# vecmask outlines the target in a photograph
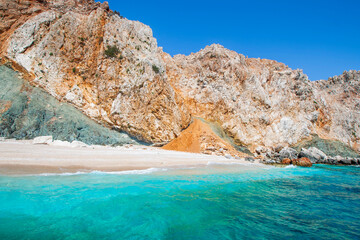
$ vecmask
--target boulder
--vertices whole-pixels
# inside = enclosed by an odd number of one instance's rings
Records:
[[[280,153],[281,150],[287,147],[285,144],[278,144],[278,145],[274,147],[274,151],[278,153]]]
[[[260,146],[256,148],[255,151],[256,154],[261,155],[262,153],[266,153],[267,151],[267,149],[261,146]]]
[[[303,167],[311,167],[312,165],[312,163],[310,159],[305,157],[304,157],[297,159],[293,159],[292,162],[293,165],[295,165]]]
[[[76,148],[84,147],[88,147],[88,145],[80,141],[74,141],[71,143],[71,147]]]
[[[326,164],[337,165],[339,161],[334,157],[328,157],[325,163]]]
[[[245,160],[246,161],[253,162],[256,160],[252,157],[245,157],[244,161]]]
[[[338,162],[340,163],[338,164],[347,165],[351,165],[352,164],[352,160],[349,158],[344,158]]]
[[[314,147],[310,147],[309,149],[302,148],[300,153],[299,154],[299,158],[303,158],[304,157],[310,159],[312,163],[325,163],[327,159],[327,155],[320,150]]]
[[[354,158],[351,159],[351,164],[354,165],[358,165],[358,159]]]
[[[268,164],[276,164],[276,161],[271,159],[263,159],[262,158],[261,163]]]
[[[298,153],[295,149],[287,147],[283,148],[279,153],[280,155],[279,157],[281,160],[285,158],[294,159],[298,158]]]
[[[283,158],[281,162],[282,164],[286,165],[290,165],[292,163],[291,159],[287,158]]]
[[[33,144],[51,144],[53,140],[53,137],[51,136],[39,136],[41,137],[37,137],[33,139]]]

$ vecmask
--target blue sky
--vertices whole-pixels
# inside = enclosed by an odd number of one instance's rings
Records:
[[[338,75],[345,70],[355,69],[360,71],[360,0],[326,0],[310,0],[295,1],[273,0],[265,1],[261,0],[235,1],[226,0],[218,1],[191,1],[187,0],[179,1],[145,1],[141,0],[133,1],[124,1],[108,0],[111,9],[119,11],[121,15],[131,20],[137,20],[150,26],[159,46],[163,47],[164,51],[172,55],[196,52],[208,45],[216,43],[249,57],[273,59],[284,63],[294,69],[299,68],[304,70],[311,80],[326,79],[331,76]]]

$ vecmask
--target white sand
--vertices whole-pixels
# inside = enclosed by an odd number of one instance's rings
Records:
[[[119,147],[95,146],[76,148],[60,146],[42,145],[33,145],[31,141],[23,141],[7,140],[5,141],[0,141],[0,174],[26,174],[49,173],[74,172],[81,171],[115,171],[136,170],[152,168],[172,168],[199,165],[205,166],[210,163],[235,163],[244,164],[244,167],[250,163],[243,160],[234,159],[230,159],[220,156],[214,156],[181,152],[163,150],[158,148],[141,146],[127,146]],[[258,163],[253,166],[262,167]]]

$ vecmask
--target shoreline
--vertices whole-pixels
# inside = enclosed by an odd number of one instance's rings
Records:
[[[169,168],[204,167],[210,164],[238,164],[240,168],[245,168],[250,165],[253,168],[262,168],[266,165],[255,163],[249,163],[243,159],[227,158],[222,156],[218,156],[165,150],[159,148],[137,145],[128,145],[119,147],[99,146],[74,147],[68,146],[57,146],[42,144],[33,144],[31,140],[7,140],[0,142],[0,175],[58,174],[64,173],[91,172],[95,171],[106,172],[115,172],[139,170],[145,170],[153,168]]]

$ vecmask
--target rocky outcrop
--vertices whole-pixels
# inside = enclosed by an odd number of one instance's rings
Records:
[[[287,147],[283,148],[279,153],[279,156],[280,160],[287,159],[285,158],[290,159],[294,159],[298,157],[298,152],[294,149],[292,148]]]
[[[45,144],[51,143],[53,139],[71,142],[78,140],[90,144],[97,144],[101,145],[106,144],[113,145],[134,144],[138,143],[126,134],[111,130],[98,124],[84,115],[79,110],[67,103],[62,103],[58,101],[53,97],[39,88],[30,86],[30,84],[22,79],[12,70],[4,66],[0,66],[0,137],[23,139],[34,139],[34,143]]]
[[[212,155],[222,155],[235,158],[238,157],[247,157],[248,155],[244,153],[238,151],[229,143],[217,136],[207,124],[201,120],[196,118],[190,126],[180,134],[180,136],[164,146],[163,149],[180,151],[196,153],[200,153]]]
[[[218,44],[214,44],[188,56],[178,55],[172,57],[159,48],[150,28],[140,22],[128,20],[110,10],[107,3],[97,3],[92,0],[17,1],[3,0],[0,4],[0,57],[2,63],[7,63],[20,72],[34,86],[40,87],[60,101],[70,103],[98,123],[129,134],[149,143],[165,144],[179,137],[182,131],[190,124],[192,117],[200,117],[217,123],[232,140],[234,144],[248,148],[251,152],[276,162],[285,158],[294,159],[293,152],[286,151],[280,152],[283,147],[292,147],[298,150],[315,146],[329,156],[334,157],[338,155],[355,159],[360,149],[360,71],[350,71],[336,77],[313,82],[300,70],[293,70],[284,64],[271,60],[250,58],[227,49]],[[265,149],[264,153],[256,153],[259,148]],[[330,143],[340,147],[333,150]],[[318,142],[315,136],[323,140]],[[305,143],[306,147],[298,145]]]
[[[321,138],[334,139],[346,144],[360,153],[360,75],[360,71],[345,71],[342,75],[329,78],[327,81],[315,81],[314,85],[319,99],[325,103],[321,114],[323,115],[322,120],[318,124],[318,133]],[[328,117],[326,117],[326,113],[330,113]]]
[[[223,127],[238,143],[247,145],[254,152],[259,145],[268,148],[280,145],[285,146],[290,146],[306,139],[311,139],[314,133],[326,139],[337,139],[355,148],[359,139],[354,136],[359,133],[359,110],[353,105],[343,109],[340,107],[341,101],[337,102],[338,106],[331,104],[334,100],[329,97],[323,97],[329,93],[321,91],[320,83],[309,81],[306,75],[300,70],[292,70],[283,64],[274,61],[262,59],[249,59],[242,55],[226,49],[219,45],[212,45],[194,54],[188,56],[178,55],[172,58],[164,53],[164,58],[167,65],[167,72],[171,83],[178,94],[182,96],[189,107],[189,111],[194,115],[221,122]],[[359,88],[355,85],[351,99],[351,103],[357,103],[359,99]],[[344,73],[348,78],[352,78],[353,85],[359,84],[357,73],[352,71],[352,74]],[[346,81],[338,81],[339,89]],[[344,132],[344,128],[350,129]],[[332,77],[329,81],[331,86]],[[331,121],[336,119],[336,123]]]
[[[326,162],[327,157],[325,153],[324,153],[320,150],[314,147],[310,147],[309,149],[305,149],[303,148],[299,154],[300,159],[301,158],[304,157],[309,159],[313,162],[311,163],[322,163]]]
[[[304,157],[297,159],[293,159],[292,162],[293,165],[304,167],[311,167],[313,163],[310,161],[311,160],[305,157]]]
[[[334,156],[327,155],[323,152],[315,147],[306,148],[302,148],[300,152],[299,152],[291,148],[285,147],[277,152],[278,151],[267,150],[263,148],[258,148],[255,154],[257,158],[259,158],[261,163],[270,164],[278,164],[287,165],[292,164],[297,165],[296,159],[300,159],[304,158],[308,159],[314,164],[321,164],[344,165],[356,165],[360,164],[360,157],[344,157],[338,156],[332,157]]]
[[[3,31],[0,38],[5,39],[2,53],[3,61],[8,61],[19,67],[22,71],[27,73],[32,84],[43,88],[59,100],[68,102],[74,105],[90,117],[104,124],[127,132],[145,141],[152,142],[170,141],[180,134],[181,130],[189,124],[191,118],[182,104],[177,99],[174,91],[168,83],[165,71],[165,65],[161,57],[162,49],[158,48],[151,29],[142,23],[128,20],[91,1],[70,1],[45,1],[41,4],[30,3],[39,5],[41,10],[29,15],[27,19],[14,30]],[[16,9],[23,6],[12,1],[7,6]],[[10,15],[11,11],[3,10],[2,15]],[[16,21],[17,16],[12,16]]]

